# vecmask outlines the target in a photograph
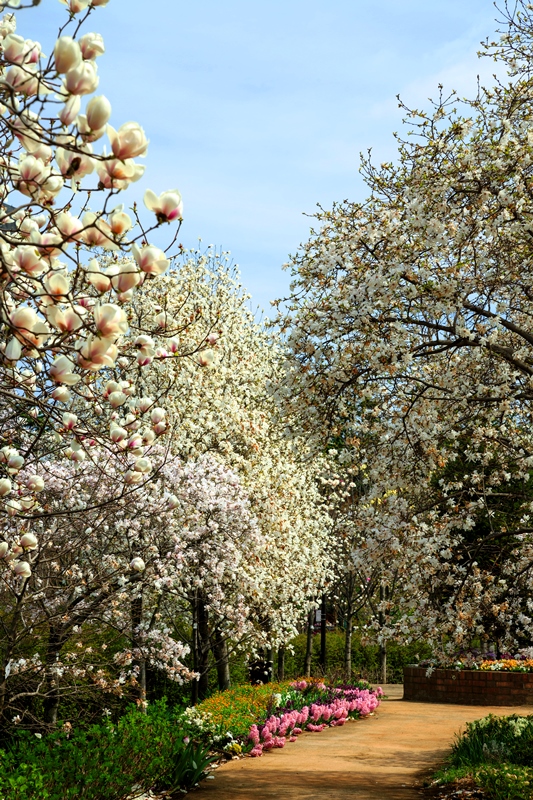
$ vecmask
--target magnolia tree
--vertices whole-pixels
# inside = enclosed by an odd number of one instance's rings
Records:
[[[0,22],[0,166],[2,170],[0,226],[0,397],[0,433],[1,591],[5,601],[0,686],[4,709],[13,701],[6,683],[26,668],[30,631],[37,639],[44,629],[26,608],[47,605],[52,622],[41,621],[50,642],[39,679],[51,703],[49,717],[53,719],[55,703],[50,665],[77,624],[68,610],[71,600],[80,609],[82,622],[105,616],[127,563],[128,584],[139,571],[138,554],[122,547],[96,570],[93,561],[114,546],[101,539],[97,547],[85,531],[102,530],[103,521],[95,529],[91,517],[121,504],[145,502],[135,494],[156,477],[150,450],[167,430],[166,394],[181,388],[155,379],[153,395],[144,393],[144,373],[167,355],[189,357],[197,370],[209,363],[204,353],[212,321],[204,319],[198,329],[199,313],[167,332],[156,308],[150,319],[161,341],[187,330],[187,348],[178,351],[175,338],[166,349],[153,349],[150,328],[136,315],[135,294],[148,282],[156,284],[171,263],[165,252],[149,243],[152,230],[167,223],[175,224],[174,241],[181,221],[182,205],[179,191],[145,192],[144,201],[153,221],[148,227],[117,204],[117,195],[143,174],[144,167],[136,160],[146,154],[148,142],[141,126],[133,121],[112,128],[110,103],[98,90],[97,60],[105,51],[101,35],[81,30],[88,17],[107,2],[70,0],[65,24],[45,57],[40,44],[18,34],[14,15],[8,11]],[[34,685],[31,691],[20,690],[19,699],[40,695]],[[63,575],[63,564],[68,578],[74,575],[82,581],[73,588]],[[59,608],[64,610],[66,627],[61,629]],[[165,461],[159,449],[158,465]],[[99,479],[106,491],[97,491]]]
[[[530,480],[533,452],[531,432],[532,331],[531,256],[531,182],[533,166],[532,100],[533,6],[520,0],[511,14],[504,8],[505,24],[500,40],[486,45],[483,52],[508,69],[508,82],[480,91],[471,102],[441,94],[431,113],[406,109],[412,136],[399,142],[399,161],[376,167],[365,158],[362,170],[372,194],[366,203],[342,203],[318,215],[319,226],[292,264],[294,280],[287,310],[278,318],[286,333],[290,353],[277,397],[299,417],[299,424],[318,443],[339,430],[347,431],[346,460],[356,465],[367,462],[369,497],[361,509],[366,547],[357,549],[354,560],[362,569],[378,562],[390,580],[399,573],[405,577],[395,629],[406,636],[422,631],[434,639],[445,633],[450,646],[481,637],[499,638],[503,647],[528,642],[533,632],[533,607],[530,592],[533,563]]]
[[[43,702],[45,722],[54,723],[60,703],[71,694],[78,699],[104,693],[146,702],[147,675],[156,668],[178,683],[194,676],[193,698],[206,692],[208,672],[214,659],[222,687],[229,683],[228,659],[232,647],[248,652],[286,642],[319,590],[327,565],[326,546],[330,520],[315,484],[315,461],[303,465],[296,447],[287,439],[265,387],[277,371],[277,351],[245,306],[246,300],[223,256],[185,253],[160,279],[140,286],[130,306],[130,324],[144,331],[134,360],[116,362],[112,380],[94,380],[104,399],[115,391],[119,401],[109,414],[98,416],[111,445],[98,439],[84,460],[64,459],[61,449],[20,470],[20,481],[39,481],[41,514],[29,521],[17,515],[6,518],[5,553],[30,552],[33,574],[22,586],[11,570],[6,572],[2,604],[11,623],[3,632],[3,720],[37,725]],[[79,416],[84,400],[74,395],[69,414]],[[121,258],[109,262],[101,258],[103,270],[122,267]],[[151,427],[144,427],[139,416],[148,409]],[[125,480],[126,491],[116,491]],[[154,440],[164,429],[168,435]],[[126,391],[134,384],[137,394]]]
[[[2,171],[2,212],[0,220],[1,284],[1,350],[0,381],[2,390],[0,459],[3,473],[0,484],[2,515],[28,521],[45,513],[38,499],[44,483],[35,477],[35,465],[48,456],[80,463],[91,458],[91,447],[102,447],[122,458],[123,474],[113,493],[118,496],[150,472],[137,462],[166,427],[164,406],[141,397],[134,382],[121,380],[119,371],[130,365],[148,366],[153,357],[146,344],[151,331],[137,327],[131,303],[140,286],[164,273],[170,263],[165,253],[148,242],[153,229],[168,222],[180,223],[182,210],[180,192],[145,193],[145,204],[153,215],[153,224],[145,228],[135,212],[133,220],[117,202],[117,195],[143,174],[144,168],[136,159],[146,154],[148,143],[141,125],[129,121],[116,129],[110,126],[111,107],[104,95],[93,95],[98,87],[97,59],[105,52],[102,37],[96,33],[81,34],[81,27],[91,13],[106,2],[75,0],[67,4],[68,18],[49,56],[43,55],[40,44],[16,33],[15,16],[8,12],[1,21],[0,92],[0,164]],[[127,429],[131,435],[126,446],[117,447],[117,437],[108,429],[117,408],[128,404]],[[5,552],[7,568],[25,580],[32,572],[27,549]],[[111,152],[106,154],[105,135]]]
[[[281,361],[281,346],[253,316],[226,253],[218,254],[209,249],[205,252],[185,253],[159,282],[145,285],[134,303],[140,318],[147,327],[152,327],[154,312],[167,334],[174,327],[176,319],[191,319],[191,325],[200,312],[203,319],[212,321],[212,328],[203,330],[207,347],[189,359],[162,358],[144,376],[146,394],[157,396],[156,383],[177,387],[168,395],[167,410],[168,427],[173,431],[169,450],[182,459],[196,459],[208,452],[238,474],[264,540],[263,548],[257,548],[255,593],[247,604],[248,624],[237,637],[233,631],[231,644],[250,650],[280,645],[292,638],[309,605],[315,599],[325,578],[328,561],[327,548],[331,519],[316,482],[321,460],[307,453],[303,442],[289,435],[288,418],[279,417],[270,389],[278,379]],[[153,337],[152,346],[157,351],[170,345],[184,352],[196,343],[191,338],[191,328],[165,342]],[[218,663],[224,649],[216,645]],[[211,641],[215,643],[215,628],[211,628]],[[200,370],[195,360],[205,366]]]
[[[104,473],[89,461],[77,466],[64,462],[44,462],[37,468],[45,483],[44,500],[51,513],[36,524],[38,537],[26,533],[26,547],[36,547],[31,585],[20,602],[15,575],[5,579],[0,600],[6,621],[1,637],[4,656],[2,694],[3,721],[31,725],[41,722],[55,723],[60,702],[74,696],[77,702],[99,694],[136,698],[142,706],[146,701],[146,668],[159,670],[178,683],[194,676],[184,662],[189,650],[176,634],[175,616],[185,602],[192,608],[197,635],[192,666],[205,678],[202,660],[209,649],[208,616],[213,622],[217,636],[242,637],[250,623],[247,606],[256,592],[259,555],[264,542],[236,474],[209,456],[185,465],[175,459],[168,460],[160,447],[154,455],[158,476],[142,491],[127,498],[113,499],[113,487],[121,475],[121,460],[100,450]]]

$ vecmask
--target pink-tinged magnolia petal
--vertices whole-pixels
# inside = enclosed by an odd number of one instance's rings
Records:
[[[105,52],[105,48],[103,38],[100,33],[88,32],[80,38],[79,43],[82,55],[85,60],[93,60]]]
[[[65,76],[64,84],[67,92],[74,95],[83,95],[92,93],[97,89],[99,81],[96,65],[93,61],[82,61],[79,65],[69,69]]]
[[[170,263],[162,250],[152,245],[145,245],[140,250],[135,243],[132,247],[132,252],[137,263],[142,271],[148,274],[157,275],[163,274],[167,269]]]
[[[22,561],[18,561],[20,562],[15,562],[14,567],[14,571],[17,576],[25,578],[29,578],[32,574],[30,566],[28,562]]]
[[[66,36],[61,36],[56,42],[54,48],[54,58],[56,70],[59,74],[63,74],[80,65],[82,61],[82,55],[80,45],[72,37]]]
[[[38,545],[38,541],[36,536],[33,533],[29,532],[22,535],[20,539],[19,545],[25,549],[32,550],[36,549]]]
[[[145,135],[143,128],[136,122],[129,122],[122,125],[117,132],[112,126],[108,126],[107,130],[114,156],[119,159],[123,160],[135,158],[137,156],[145,155],[149,143]]]
[[[66,102],[63,108],[58,115],[59,118],[63,125],[67,126],[73,123],[80,111],[81,101],[79,95],[72,95]]]
[[[108,99],[105,96],[101,95],[92,98],[89,102],[86,109],[86,118],[89,128],[94,131],[103,129],[109,120],[111,115],[111,105]]]
[[[182,219],[183,205],[181,195],[177,189],[164,191],[161,195],[157,196],[152,190],[148,189],[144,195],[144,202],[146,207],[155,213],[159,222],[171,221],[175,219]]]
[[[81,380],[81,376],[73,372],[74,366],[68,357],[64,355],[59,355],[54,361],[50,369],[50,376],[55,382],[67,384],[67,386],[71,386],[77,383]]]
[[[93,312],[95,324],[98,331],[104,338],[117,337],[122,334],[126,333],[129,327],[127,317],[123,309],[116,305],[110,303],[94,306]]]
[[[17,361],[20,359],[22,352],[22,345],[15,337],[11,337],[4,351],[5,358],[11,361]]]

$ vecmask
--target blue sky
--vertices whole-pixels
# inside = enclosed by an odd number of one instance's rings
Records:
[[[99,61],[100,89],[113,103],[112,125],[132,120],[142,123],[150,140],[145,177],[129,191],[125,202],[141,199],[145,189],[179,188],[184,197],[185,217],[180,239],[185,246],[194,246],[198,238],[231,251],[255,303],[268,310],[270,299],[286,294],[289,278],[280,267],[308,236],[311,215],[319,202],[326,208],[335,200],[364,198],[366,190],[358,174],[359,152],[372,146],[377,162],[394,158],[395,148],[392,132],[402,126],[396,99],[398,92],[409,106],[423,107],[440,82],[465,94],[473,91],[478,72],[488,84],[494,64],[476,57],[479,41],[494,32],[496,12],[490,0],[328,0],[271,0],[267,3],[254,0],[150,0],[111,0],[106,8],[96,9],[86,29],[103,33],[107,52]],[[18,33],[39,40],[48,54],[59,26],[66,18],[66,9],[56,0],[41,0],[39,8],[18,12]]]

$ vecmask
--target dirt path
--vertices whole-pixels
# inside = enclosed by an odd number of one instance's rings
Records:
[[[532,714],[533,708],[480,707],[406,702],[401,700],[401,686],[385,687],[389,699],[384,701],[373,717],[350,723],[340,728],[329,728],[320,733],[304,733],[296,742],[270,752],[257,759],[247,758],[226,763],[216,771],[214,780],[207,781],[193,795],[195,800],[337,800],[421,800],[415,785],[421,773],[430,771],[445,755],[456,733],[468,721],[493,713],[503,715],[514,713]]]

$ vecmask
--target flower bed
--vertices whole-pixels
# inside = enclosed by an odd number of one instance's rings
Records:
[[[533,716],[518,716],[500,717],[490,716],[466,724],[466,731],[456,738],[452,751],[444,766],[435,777],[433,786],[438,785],[453,788],[463,787],[466,779],[474,789],[479,786],[494,800],[528,800],[532,797],[533,775]],[[467,793],[459,791],[447,796],[454,796]]]
[[[301,679],[290,684],[289,690],[279,697],[279,704],[263,724],[252,724],[247,739],[253,746],[250,752],[251,757],[261,756],[264,752],[277,747],[283,747],[287,741],[294,742],[303,731],[320,732],[326,727],[342,726],[350,718],[365,717],[372,713],[378,706],[383,693],[381,689],[360,688],[347,685],[334,687]]]
[[[216,694],[199,705],[191,712],[205,730],[217,730],[219,739],[227,739],[223,748],[230,756],[248,752],[252,757],[256,757],[271,749],[282,747],[289,741],[294,741],[302,731],[319,732],[326,727],[342,726],[349,719],[368,716],[377,708],[383,693],[381,689],[374,690],[363,681],[357,684],[330,686],[315,678],[255,687],[247,686]]]

